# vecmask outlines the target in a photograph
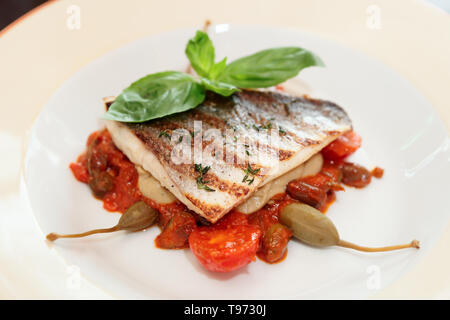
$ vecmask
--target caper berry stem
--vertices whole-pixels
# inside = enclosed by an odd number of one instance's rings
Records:
[[[316,209],[308,205],[301,203],[291,203],[284,207],[280,214],[280,222],[292,230],[294,237],[307,244],[318,247],[339,246],[365,252],[382,252],[410,248],[420,249],[420,241],[414,240],[408,244],[390,246],[374,248],[361,246],[357,245],[341,239],[335,226],[331,220]]]
[[[54,233],[48,234],[46,238],[50,241],[54,241],[59,238],[78,238],[100,233],[108,233],[117,231],[122,230],[134,232],[142,230],[152,226],[155,223],[158,216],[158,212],[152,208],[143,201],[138,201],[129,207],[121,217],[117,225],[111,228],[97,229],[77,234],[68,234],[62,235]]]
[[[408,248],[414,248],[419,249],[420,247],[420,243],[417,239],[410,242],[412,243],[402,245],[398,245],[374,248],[361,246],[348,242],[344,240],[339,240],[339,241],[336,245],[360,251],[369,252],[381,252],[397,250]]]
[[[120,230],[120,226],[113,226],[115,227],[100,229],[96,229],[82,233],[76,234],[63,234],[51,233],[46,236],[47,240],[51,241],[55,241],[56,239],[63,238],[78,238],[100,233],[107,233],[114,232]]]

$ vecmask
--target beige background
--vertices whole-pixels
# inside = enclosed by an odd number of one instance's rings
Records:
[[[24,149],[28,130],[42,106],[56,89],[75,72],[96,58],[113,49],[140,38],[165,31],[186,27],[200,26],[207,17],[215,23],[230,23],[278,26],[304,30],[346,45],[378,59],[404,76],[433,104],[448,130],[450,129],[450,109],[448,94],[450,79],[450,18],[448,14],[421,1],[409,0],[359,0],[327,1],[323,0],[221,1],[206,0],[160,1],[129,0],[125,1],[91,0],[53,1],[36,9],[0,33],[0,95],[1,99],[0,136],[1,167],[0,180],[0,298],[107,298],[106,294],[84,279],[74,286],[68,285],[78,273],[65,265],[53,249],[49,250],[31,214],[20,199],[19,186],[20,159]],[[450,225],[446,233],[434,249],[411,271],[385,290],[373,293],[375,298],[450,298]],[[72,31],[66,26],[70,4],[79,6],[81,15],[81,29]],[[368,15],[367,8],[374,4],[380,9],[381,29],[372,29],[367,26]]]

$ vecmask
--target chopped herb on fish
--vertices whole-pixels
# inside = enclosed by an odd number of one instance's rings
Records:
[[[254,124],[252,127],[259,132],[259,131],[263,129],[268,130],[270,130],[272,127],[272,123],[269,122],[269,123],[265,125],[257,126]]]
[[[199,189],[203,189],[209,192],[215,192],[215,190],[207,186],[206,183],[210,182],[208,181],[204,181],[202,176],[199,176],[196,181],[197,181],[197,188]]]
[[[171,139],[171,135],[165,130],[164,130],[160,132],[158,138],[164,137],[162,136],[169,138],[167,139]]]
[[[226,99],[217,95],[208,95],[207,100],[199,107],[168,119],[157,119],[138,125],[123,123],[116,121],[107,121],[106,124],[116,145],[131,146],[124,149],[126,155],[136,160],[138,165],[147,168],[152,175],[162,175],[161,180],[173,194],[177,191],[189,197],[178,199],[191,210],[197,213],[209,221],[214,222],[242,202],[248,193],[253,193],[264,180],[260,177],[263,171],[267,173],[269,179],[274,179],[283,174],[272,170],[278,161],[261,161],[275,155],[268,146],[268,141],[251,127],[258,112],[267,118],[257,125],[272,123],[272,130],[278,130],[281,125],[291,137],[286,145],[291,156],[286,159],[279,159],[285,168],[295,168],[320,150],[338,135],[351,130],[351,121],[343,110],[335,104],[327,101],[310,99],[303,97],[293,97],[283,94],[271,92],[243,90]],[[226,152],[216,152],[217,159],[212,158],[214,165],[198,160],[190,164],[190,173],[185,170],[187,164],[167,160],[164,155],[171,156],[175,147],[165,137],[157,138],[161,130],[167,130],[177,143],[179,136],[174,137],[174,124],[190,132],[196,131],[195,140],[203,136],[199,128],[193,128],[193,120],[204,122],[201,128],[217,129],[222,133],[229,131],[231,141],[227,143]],[[236,188],[223,188],[223,186],[235,184],[251,189],[247,194],[235,192]],[[198,144],[199,152],[210,155],[215,148],[211,149],[211,144]],[[313,143],[304,146],[301,138],[305,133],[314,135]],[[226,120],[240,128],[234,135],[229,127],[222,126]],[[275,113],[282,109],[285,104],[289,106],[290,114]],[[251,157],[246,154],[244,144],[248,144]],[[223,140],[216,140],[214,145],[222,147]],[[212,193],[205,190],[204,185],[216,190]],[[252,159],[250,170],[247,169],[248,158]],[[211,166],[208,172],[202,175],[207,165]],[[183,135],[184,143],[191,135]],[[319,123],[317,117],[328,120]],[[257,168],[261,168],[257,175],[253,174]],[[236,143],[233,142],[233,135],[238,138]],[[289,130],[285,127],[284,123],[289,123]],[[194,163],[197,163],[197,171],[194,170]],[[275,121],[268,121],[272,117],[276,117]],[[188,161],[192,160],[192,153],[190,158],[186,157]],[[245,182],[241,182],[246,174]],[[242,114],[239,119],[236,114]],[[124,131],[131,133],[124,135]],[[247,123],[249,128],[244,128]]]
[[[254,181],[254,176],[257,175],[260,170],[260,168],[256,169],[252,169],[250,164],[249,162],[247,169],[244,170],[245,175],[242,181],[243,182],[247,182],[250,186]],[[253,176],[252,177],[250,180],[249,176]]]
[[[210,166],[208,166],[202,167],[202,164],[196,164],[194,165],[195,171],[199,172],[202,175],[206,174],[210,168]]]
[[[209,192],[214,192],[215,190],[211,188],[206,185],[210,181],[205,181],[203,180],[203,176],[209,171],[210,167],[211,166],[207,166],[203,167],[202,164],[194,164],[195,171],[201,174],[200,175],[196,180],[198,189],[203,189]]]

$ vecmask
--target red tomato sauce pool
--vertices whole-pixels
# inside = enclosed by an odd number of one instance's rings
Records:
[[[92,133],[89,137],[87,143],[87,151],[79,157],[75,163],[71,163],[69,167],[72,171],[76,179],[84,183],[92,183],[94,170],[97,174],[100,170],[104,175],[110,176],[113,184],[110,190],[100,197],[103,201],[105,209],[113,212],[117,211],[122,213],[133,204],[143,198],[137,186],[138,180],[138,174],[136,168],[120,150],[116,148],[108,131],[105,130]],[[101,154],[104,161],[103,166],[97,165],[94,160],[89,160],[89,154]]]
[[[87,143],[87,151],[78,157],[77,161],[69,166],[75,177],[78,181],[88,184],[96,197],[102,200],[104,208],[109,211],[122,213],[135,203],[142,200],[159,212],[158,225],[161,230],[160,234],[155,240],[155,246],[164,249],[176,249],[191,248],[198,259],[208,269],[214,271],[227,272],[243,266],[253,260],[255,255],[265,262],[276,263],[284,260],[287,254],[287,245],[293,233],[279,222],[280,213],[283,207],[295,201],[305,202],[325,212],[336,199],[335,191],[343,190],[340,182],[360,188],[370,184],[370,177],[382,178],[383,170],[377,167],[370,172],[363,167],[350,163],[344,162],[342,156],[354,152],[360,145],[360,137],[353,133],[348,133],[325,149],[323,153],[325,160],[322,170],[316,175],[294,180],[288,184],[287,192],[276,195],[261,209],[248,215],[233,210],[213,225],[195,213],[187,209],[185,205],[177,201],[169,204],[159,204],[143,196],[138,187],[138,173],[134,165],[114,144],[107,129],[90,134]],[[235,245],[230,252],[224,249],[232,241]],[[214,260],[213,256],[221,258]]]

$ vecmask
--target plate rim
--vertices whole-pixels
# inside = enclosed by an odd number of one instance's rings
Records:
[[[288,31],[293,34],[297,33],[308,37],[317,38],[321,41],[326,42],[330,44],[353,52],[369,60],[380,64],[391,72],[397,77],[403,81],[407,82],[409,86],[415,90],[427,103],[439,124],[439,130],[446,132],[448,140],[448,133],[442,120],[439,116],[432,104],[422,93],[419,89],[414,86],[409,80],[395,70],[386,65],[384,62],[374,57],[369,56],[363,52],[346,46],[340,43],[321,37],[309,32],[305,32],[290,28],[253,25],[249,26],[240,24],[228,24],[232,30],[233,28],[242,29],[249,29],[256,31],[262,29],[271,30],[275,32],[283,32]],[[34,132],[35,125],[40,116],[43,109],[48,103],[64,86],[69,80],[76,77],[86,69],[91,67],[111,55],[114,55],[118,52],[127,50],[127,47],[134,46],[141,42],[145,42],[154,37],[164,37],[196,29],[192,27],[188,27],[164,32],[144,37],[128,43],[120,47],[110,51],[96,58],[75,72],[58,87],[43,106],[34,120],[30,133]],[[417,261],[408,261],[407,265],[402,270],[402,274],[396,278],[393,282],[397,281],[401,277],[405,275],[413,267],[419,262]],[[88,280],[104,290],[110,292],[92,279],[90,279],[84,275]],[[67,263],[69,262],[60,251],[56,250],[59,256]],[[38,220],[35,214],[33,214],[42,233],[41,225]],[[24,157],[24,165],[28,156],[28,147]],[[23,173],[25,185],[26,185],[26,172],[25,167]],[[439,239],[433,240],[433,247]],[[447,219],[447,225],[450,221],[450,215]],[[150,298],[164,299],[160,297],[152,297]],[[439,233],[442,237],[443,229]],[[386,287],[392,284],[391,281]],[[30,141],[28,140],[27,146]]]
[[[14,28],[8,28],[9,32],[7,34],[9,38],[20,39],[24,39],[24,36],[35,33],[32,33],[37,30],[29,28],[37,21],[43,18],[43,15],[39,14],[28,15],[26,19],[21,19],[21,23],[14,24]],[[433,19],[439,19],[442,23],[443,16],[442,11],[422,0],[412,2],[404,2],[404,8],[422,9],[426,8],[433,7],[433,11],[425,10],[421,13],[424,19],[429,19],[429,21],[433,21]],[[58,14],[62,14],[56,10],[60,10],[68,1],[52,1],[47,4],[53,4],[44,10],[38,10],[46,14],[48,19],[50,15],[55,19],[59,19]],[[409,293],[405,291],[405,282],[401,288],[397,286],[396,290],[399,292],[391,291],[383,296],[393,297],[397,297],[399,294],[407,297]],[[422,295],[436,294],[436,292],[442,291],[443,287],[434,285],[433,288],[424,288],[424,284],[421,289],[427,289]],[[76,72],[81,68],[73,70],[73,66],[70,66],[71,72],[68,76],[60,80],[57,87],[59,87]],[[433,108],[438,115],[438,117],[442,122],[444,118],[448,121],[448,117],[439,113],[434,104],[432,102]],[[421,94],[426,96],[426,100],[430,101],[429,96],[424,94],[423,88],[420,86],[413,85]],[[9,290],[9,288],[0,286],[0,292],[9,295],[13,295]],[[421,268],[420,272],[422,276],[426,277],[425,275],[430,269],[430,263],[428,263],[427,269]],[[275,20],[271,22],[271,26],[286,27],[279,21]],[[49,96],[47,96],[42,104],[41,103],[40,110],[47,103]],[[403,73],[399,72],[400,75],[406,80],[410,81],[409,77]],[[194,24],[192,21],[184,22],[184,27],[189,26]],[[353,42],[351,46],[352,49],[360,49],[358,45]],[[371,58],[375,58],[375,56],[366,52],[363,53]],[[343,44],[344,35],[339,38],[339,43]],[[432,258],[427,257],[423,260],[431,261]],[[0,31],[0,35],[5,35],[6,32]],[[385,64],[387,62],[383,59],[378,59]],[[0,38],[0,43],[3,43],[5,39]],[[307,28],[309,31],[309,26],[303,26],[300,28]],[[17,286],[17,290],[22,290],[24,289]],[[33,286],[36,283],[30,283],[29,286]],[[14,265],[14,261],[11,261],[10,265]],[[319,35],[316,30],[313,34]],[[295,27],[298,31],[299,26],[297,25]],[[93,62],[92,58],[87,62]],[[14,187],[13,193],[17,192]],[[383,6],[383,1],[379,3]],[[23,152],[21,158],[23,162]],[[382,291],[387,292],[387,288]],[[19,35],[18,31],[23,32]],[[448,126],[447,128],[447,134],[449,131]],[[445,18],[448,20],[448,14]],[[446,288],[449,288],[448,283]],[[398,72],[398,71],[391,68],[393,70]],[[450,231],[449,227],[447,231]],[[408,288],[412,288],[409,285]],[[42,294],[45,295],[44,291]]]

